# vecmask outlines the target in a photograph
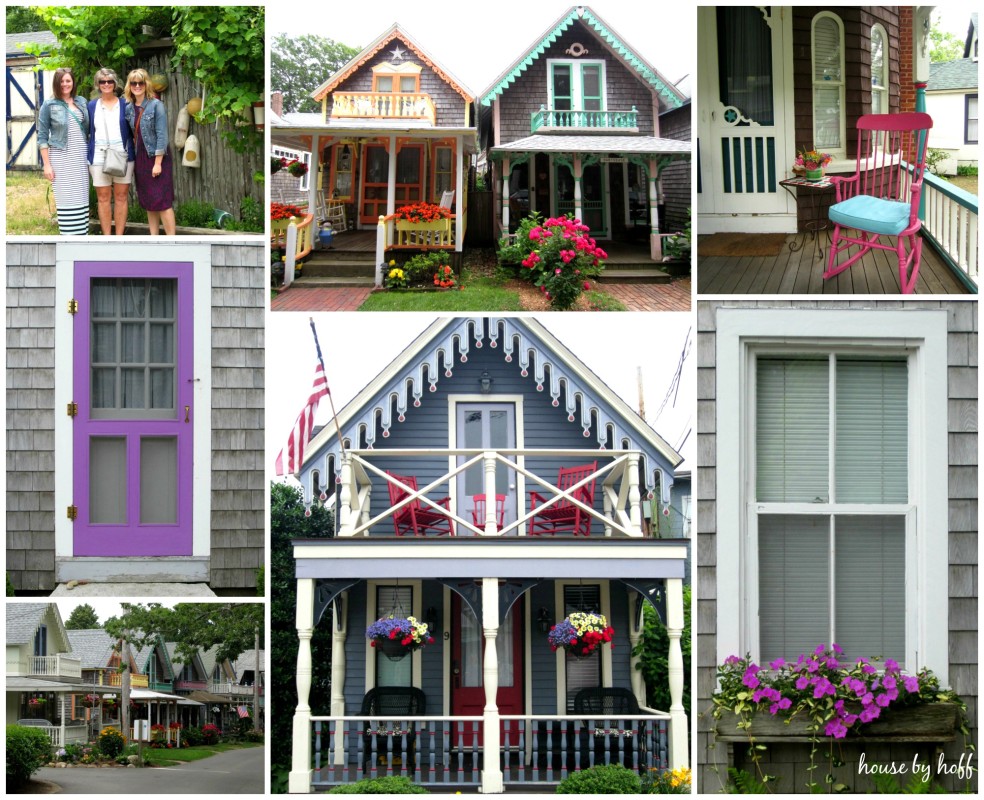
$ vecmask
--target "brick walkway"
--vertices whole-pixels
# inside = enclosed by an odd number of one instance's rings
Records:
[[[271,311],[356,311],[365,301],[371,292],[371,288],[307,288],[295,286],[287,291],[281,293],[271,301]]]

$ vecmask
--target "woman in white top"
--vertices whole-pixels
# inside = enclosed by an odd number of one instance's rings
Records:
[[[97,98],[89,102],[90,131],[89,144],[89,169],[96,192],[98,215],[103,235],[111,235],[114,221],[116,235],[123,235],[127,221],[129,187],[132,180],[134,164],[134,151],[130,129],[125,119],[125,101],[116,94],[118,79],[113,69],[103,68],[96,73],[95,81],[100,93]],[[104,174],[105,153],[109,148],[127,153],[127,170],[124,176],[112,176]]]

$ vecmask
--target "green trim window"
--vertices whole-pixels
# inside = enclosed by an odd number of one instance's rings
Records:
[[[605,65],[603,61],[570,61],[550,60],[549,65],[549,83],[548,87],[549,107],[559,111],[579,110],[594,111],[605,111]]]

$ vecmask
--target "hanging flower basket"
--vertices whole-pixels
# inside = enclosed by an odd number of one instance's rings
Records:
[[[286,168],[290,175],[296,178],[300,178],[306,175],[308,171],[308,166],[304,163],[296,159],[287,163]]]
[[[102,704],[105,709],[110,710],[117,708],[117,702],[114,698],[108,697],[103,699]]]
[[[402,617],[391,615],[379,619],[366,628],[366,635],[372,647],[379,648],[388,659],[396,661],[417,650],[434,643],[434,639],[428,633],[428,624],[417,621],[414,616]]]
[[[93,708],[98,706],[101,701],[100,695],[92,694],[86,694],[80,701],[81,705],[86,708]]]
[[[270,169],[271,175],[278,172],[286,166],[286,160],[279,157],[271,156],[270,161]]]
[[[27,702],[28,707],[33,709],[42,708],[46,702],[44,698],[32,697]]]
[[[548,641],[552,650],[563,649],[578,658],[589,657],[601,644],[612,644],[614,629],[608,625],[605,615],[586,612],[575,612],[553,626],[548,634]]]

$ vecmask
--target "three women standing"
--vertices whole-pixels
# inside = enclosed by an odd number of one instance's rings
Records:
[[[173,205],[174,199],[172,163],[169,145],[166,110],[162,102],[148,94],[149,76],[144,69],[135,69],[128,74],[125,95],[128,102],[126,108],[126,118],[132,131],[136,146],[135,182],[140,206],[147,211],[149,235],[158,235],[161,221],[167,235],[175,235],[176,225]]]
[[[135,159],[132,134],[126,119],[126,102],[116,95],[117,77],[112,69],[104,68],[96,72],[95,79],[100,95],[89,103],[89,133],[88,156],[92,181],[96,191],[98,215],[103,235],[111,235],[111,222],[115,222],[115,234],[121,236],[124,232],[127,218],[129,185],[132,179]],[[106,159],[106,151],[110,149],[125,152],[127,156],[127,169],[123,176],[107,175],[103,169]]]
[[[75,94],[75,80],[70,68],[62,68],[55,71],[52,86],[52,97],[45,101],[40,109],[38,121],[38,143],[45,177],[52,182],[54,192],[59,231],[62,235],[86,235],[88,231],[89,205],[89,175],[87,167],[87,148],[91,130],[89,109],[84,98]]]

